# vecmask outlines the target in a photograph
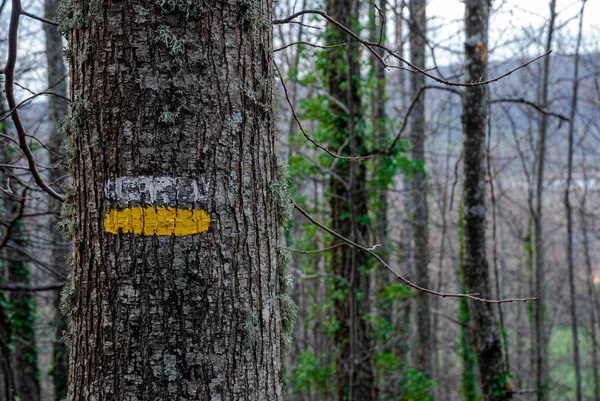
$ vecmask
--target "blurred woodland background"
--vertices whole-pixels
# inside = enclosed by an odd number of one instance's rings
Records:
[[[273,7],[274,52],[279,113],[277,148],[289,167],[290,194],[297,207],[284,233],[287,247],[280,256],[289,262],[298,314],[285,360],[284,386],[285,400],[501,400],[600,400],[599,348],[600,222],[600,33],[598,0],[491,1],[488,16],[487,1],[421,0],[279,0]],[[68,280],[67,260],[72,246],[63,233],[71,229],[60,221],[61,204],[37,187],[15,134],[4,87],[6,75],[0,75],[0,173],[0,387],[13,386],[20,401],[61,400],[67,386],[68,348],[62,337],[68,321],[60,312],[60,292]],[[14,92],[40,175],[55,186],[69,181],[63,162],[70,150],[61,146],[61,120],[68,112],[66,44],[55,26],[24,18],[19,34],[20,55],[14,74]],[[23,0],[23,9],[52,21],[57,17],[55,0]],[[0,60],[7,60],[10,1],[0,1]],[[494,303],[446,296],[466,293],[489,300],[518,300]],[[407,281],[445,296],[421,292]]]

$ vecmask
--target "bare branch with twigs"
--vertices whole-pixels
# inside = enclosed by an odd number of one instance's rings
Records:
[[[312,223],[331,235],[337,238],[347,244],[371,255],[382,265],[399,280],[408,286],[421,292],[439,296],[443,298],[467,298],[477,302],[497,304],[504,303],[518,302],[537,301],[538,297],[532,298],[519,298],[499,300],[491,300],[478,297],[479,294],[465,294],[445,293],[425,288],[415,284],[397,272],[390,266],[377,254],[370,248],[361,245],[343,236],[322,224],[316,220],[296,203],[292,200],[290,200],[295,209]]]

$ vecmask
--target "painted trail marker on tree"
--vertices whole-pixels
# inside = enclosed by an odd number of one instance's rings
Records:
[[[110,209],[105,213],[104,226],[105,231],[116,235],[120,232],[144,235],[174,236],[183,236],[197,234],[208,230],[211,220],[205,211],[192,207],[206,199],[206,184],[202,181],[190,178],[154,177],[141,176],[139,177],[122,177],[107,181],[105,185],[105,194],[107,198],[114,202],[116,207]]]

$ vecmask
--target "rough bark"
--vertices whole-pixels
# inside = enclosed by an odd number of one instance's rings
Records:
[[[583,0],[580,14],[579,25],[574,61],[574,69],[568,140],[568,154],[566,186],[564,196],[564,201],[567,224],[567,261],[569,276],[570,310],[572,322],[573,359],[575,374],[576,396],[577,401],[583,401],[581,364],[579,344],[579,332],[578,321],[579,317],[577,303],[577,295],[575,279],[576,278],[574,257],[573,240],[573,213],[570,198],[571,184],[572,180],[574,143],[574,124],[576,116],[577,100],[579,88],[579,67],[580,55],[579,53],[582,35],[582,26],[585,3],[585,0]]]
[[[372,363],[372,348],[365,315],[369,313],[369,276],[366,270],[367,262],[365,254],[352,247],[342,246],[332,250],[331,269],[334,276],[334,314],[339,326],[334,335],[334,340],[338,349],[336,357],[336,375],[338,400],[361,401],[377,400],[377,396]],[[358,156],[366,154],[363,131],[359,124],[361,117],[361,101],[359,92],[360,66],[358,57],[359,45],[329,23],[326,32],[328,44],[348,43],[345,47],[326,53],[328,63],[324,71],[327,81],[327,88],[331,95],[347,106],[347,113],[335,104],[331,104],[331,147],[345,156]],[[338,159],[333,168],[333,173],[342,180],[332,176],[330,180],[330,200],[332,227],[336,232],[359,243],[364,243],[368,236],[367,215],[366,168],[364,163]],[[328,14],[347,27],[353,27],[358,21],[358,2],[345,0],[328,0],[326,4]]]
[[[489,270],[486,255],[486,195],[485,142],[487,126],[488,100],[488,91],[486,86],[465,89],[462,120],[464,161],[463,166],[463,206],[462,210],[464,245],[463,267],[464,280],[468,293],[478,293],[482,297],[490,299],[493,295],[490,286]],[[471,334],[475,348],[482,387],[482,396],[485,401],[497,401],[510,399],[512,394],[507,388],[507,372],[503,356],[501,334],[498,327],[492,304],[469,301]],[[465,27],[465,68],[468,81],[486,80],[487,72],[489,4],[487,0],[470,0],[466,2]]]
[[[281,264],[277,260],[278,240],[277,225],[289,214],[287,195],[275,155],[271,10],[271,1],[243,0],[215,3],[188,1],[103,0],[70,2],[61,22],[70,29],[70,92],[74,102],[69,140],[73,163],[74,221],[68,221],[75,232],[71,333],[72,343],[67,400],[281,400],[282,350],[294,309],[282,291],[285,281]],[[68,16],[84,16],[81,21]]]
[[[427,179],[424,171],[416,171],[410,183],[411,187],[413,260],[414,278],[416,284],[429,289],[430,285],[428,266],[429,262],[428,214],[427,191]],[[429,379],[433,379],[433,357],[430,306],[431,301],[429,295],[421,292],[415,292],[415,312],[416,332],[415,345],[416,349],[415,366],[420,371]],[[424,68],[426,47],[426,0],[411,0],[409,4],[410,58],[411,63]],[[422,94],[414,107],[410,116],[410,138],[412,145],[411,159],[424,163],[425,127],[425,98]],[[412,93],[416,94],[425,84],[425,77],[421,74],[411,74],[410,80]]]
[[[63,339],[63,333],[67,328],[67,319],[60,314],[60,291],[56,291],[51,295],[54,320],[53,324],[54,332],[54,341],[52,347],[52,367],[49,373],[52,378],[53,392],[53,399],[57,401],[62,400],[67,390],[68,349]],[[65,97],[67,96],[66,66],[63,59],[63,45],[62,38],[55,26],[48,24],[43,24],[46,44],[47,79],[49,88],[54,92]],[[60,161],[58,156],[63,138],[58,126],[59,121],[68,114],[68,104],[62,99],[55,96],[48,96],[48,124],[50,131],[46,145],[53,151],[49,153],[50,159],[50,164],[56,167],[49,173],[49,181],[54,184],[66,174],[58,165]],[[66,239],[57,229],[61,207],[61,203],[54,199],[48,197],[50,217],[47,222],[47,227],[49,242],[51,246],[48,257],[51,264],[62,273],[66,274],[66,259],[69,249],[59,244],[66,244]],[[44,17],[49,20],[54,20],[56,16],[56,9],[58,5],[56,0],[44,0]]]
[[[536,141],[534,209],[531,211],[533,223],[533,265],[535,272],[535,285],[536,295],[539,299],[534,305],[535,337],[535,377],[536,397],[537,401],[544,401],[548,399],[547,392],[549,383],[548,360],[548,334],[546,331],[545,317],[546,299],[543,232],[542,221],[543,189],[548,115],[540,113],[538,124],[538,129]],[[538,104],[546,110],[548,102],[548,89],[550,66],[550,57],[546,57],[543,64],[538,97]],[[550,15],[546,43],[546,52],[550,51],[553,37],[556,12],[556,0],[550,0]]]

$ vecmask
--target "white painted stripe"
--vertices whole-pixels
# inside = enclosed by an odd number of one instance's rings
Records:
[[[139,176],[137,177],[121,177],[109,180],[105,182],[104,192],[106,197],[110,200],[126,204],[138,203],[142,201],[152,204],[174,205],[177,203],[191,203],[200,202],[206,199],[208,190],[206,183],[202,180],[180,177],[159,177]]]

